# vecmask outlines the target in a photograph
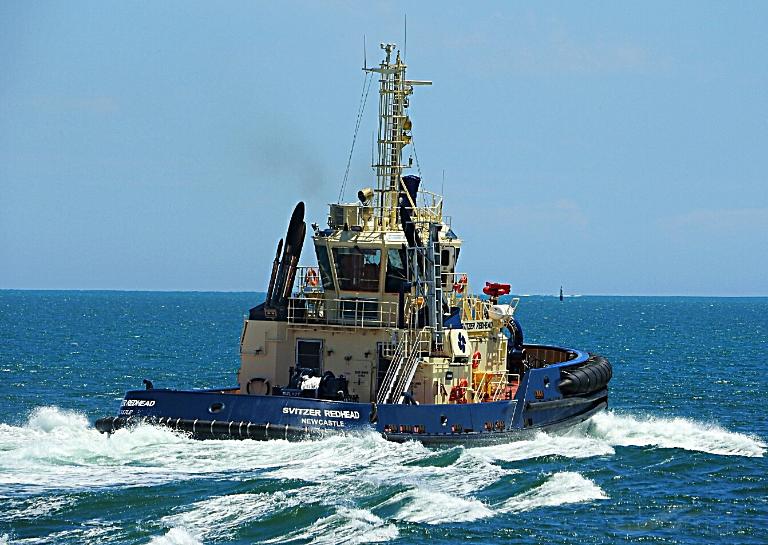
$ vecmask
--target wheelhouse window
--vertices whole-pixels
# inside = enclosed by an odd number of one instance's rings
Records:
[[[399,249],[389,249],[387,255],[387,265],[385,283],[385,291],[388,293],[398,293],[401,283],[407,281],[406,259],[405,250]]]
[[[335,290],[331,269],[330,261],[327,246],[316,245],[315,249],[323,287],[326,290]]]
[[[333,248],[333,255],[337,278],[340,290],[375,292],[379,290],[379,280],[381,256],[381,249],[364,249],[356,247],[341,247]]]

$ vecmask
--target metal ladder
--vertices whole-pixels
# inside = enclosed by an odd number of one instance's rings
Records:
[[[421,351],[421,344],[425,342],[430,343],[431,336],[428,336],[426,342],[423,338],[427,328],[415,333],[415,339],[411,340],[412,333],[405,331],[396,349],[377,395],[377,403],[401,403],[402,394],[409,388],[420,360]]]
[[[442,279],[441,248],[439,242],[439,231],[440,227],[434,223],[430,223],[430,232],[429,243],[431,252],[432,272],[431,276],[432,288],[432,300],[431,308],[433,315],[433,323],[435,330],[435,343],[437,351],[442,351],[443,347],[443,300]]]

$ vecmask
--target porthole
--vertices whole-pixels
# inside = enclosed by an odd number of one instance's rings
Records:
[[[214,414],[221,412],[225,407],[226,406],[222,403],[220,402],[216,402],[212,404],[211,405],[208,410],[209,413]]]

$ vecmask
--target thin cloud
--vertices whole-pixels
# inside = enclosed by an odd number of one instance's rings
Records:
[[[715,229],[721,231],[738,231],[768,229],[768,207],[756,207],[754,208],[707,209],[698,209],[663,219],[659,222],[661,227],[676,232],[697,231]]]
[[[515,17],[500,14],[494,19],[501,30],[496,32],[492,29],[470,30],[446,38],[445,45],[450,48],[465,50],[483,48],[497,51],[492,65],[480,66],[480,70],[489,73],[501,71],[530,75],[571,74],[587,75],[620,73],[643,74],[669,71],[675,63],[666,53],[662,53],[643,44],[629,41],[613,41],[597,39],[584,40],[577,37],[568,28],[564,21],[558,18],[541,18],[529,13],[523,16]],[[520,43],[515,40],[515,35],[538,36],[537,41]]]

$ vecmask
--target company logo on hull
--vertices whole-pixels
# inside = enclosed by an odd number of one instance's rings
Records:
[[[358,411],[344,410],[318,409],[293,407],[283,407],[282,412],[286,415],[292,415],[304,417],[316,417],[314,418],[300,418],[301,424],[305,426],[326,427],[332,427],[341,428],[345,427],[345,419],[352,420],[360,420],[360,414]]]
[[[315,416],[317,417],[322,416],[326,418],[360,419],[360,415],[359,411],[318,409],[291,407],[283,407],[282,411],[283,414],[304,416]]]
[[[122,400],[121,407],[153,407],[157,401],[153,400],[130,399],[126,400]]]

